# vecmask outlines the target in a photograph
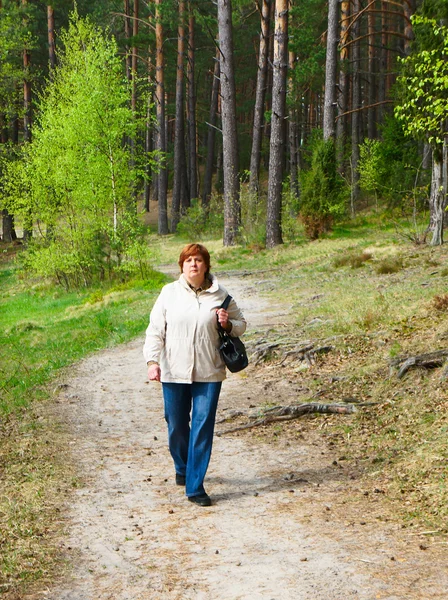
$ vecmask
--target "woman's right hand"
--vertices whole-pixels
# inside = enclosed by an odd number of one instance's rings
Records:
[[[151,381],[156,381],[160,382],[161,372],[160,365],[156,363],[152,363],[148,368],[148,379]]]

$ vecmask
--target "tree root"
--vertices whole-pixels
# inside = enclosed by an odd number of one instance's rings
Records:
[[[394,373],[396,368],[398,367],[397,377],[401,380],[408,371],[408,370],[414,367],[423,367],[429,369],[441,367],[445,364],[448,356],[448,349],[443,349],[438,351],[407,357],[398,357],[389,361],[391,373]],[[448,370],[448,369],[444,369],[444,375]]]
[[[286,421],[301,417],[306,414],[316,413],[323,414],[353,414],[356,410],[355,406],[343,404],[329,404],[307,403],[306,404],[275,407],[265,411],[265,416],[249,423],[229,429],[217,433],[218,436],[272,423]]]

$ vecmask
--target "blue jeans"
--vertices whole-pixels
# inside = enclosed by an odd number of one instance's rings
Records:
[[[194,382],[189,384],[179,383],[162,383],[164,401],[165,417],[168,427],[168,440],[170,453],[173,459],[176,473],[186,476],[186,495],[190,497],[205,494],[203,483],[209,463],[211,455],[217,406],[222,382]],[[191,413],[191,427],[190,424],[190,411]]]

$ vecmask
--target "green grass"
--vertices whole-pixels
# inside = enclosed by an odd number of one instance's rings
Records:
[[[0,274],[0,343],[1,353],[0,414],[5,415],[18,409],[27,407],[34,400],[45,394],[45,386],[60,370],[96,350],[127,341],[143,331],[147,323],[150,308],[155,295],[166,280],[164,276],[154,271],[146,281],[134,281],[132,286],[126,285],[68,293],[58,289],[17,281],[13,271],[4,269]]]
[[[328,374],[335,373],[339,378],[330,390],[335,397],[353,395],[379,404],[358,413],[347,425],[336,419],[332,432],[340,432],[346,454],[385,489],[397,513],[441,529],[448,516],[447,463],[448,406],[445,387],[436,371],[413,371],[401,381],[388,373],[388,360],[395,356],[417,354],[448,346],[447,248],[415,247],[398,236],[395,228],[375,216],[341,225],[324,239],[306,243],[302,237],[269,251],[254,244],[224,249],[220,239],[203,240],[211,254],[213,273],[253,273],[259,293],[290,308],[293,319],[287,335],[320,341],[331,338],[336,350],[325,357],[322,366],[290,373],[290,377],[311,391],[328,387]],[[57,511],[78,483],[63,447],[63,439],[55,423],[42,420],[39,400],[49,398],[50,385],[62,370],[93,351],[126,341],[144,332],[153,301],[166,278],[156,272],[147,280],[68,293],[35,281],[22,280],[8,262],[0,270],[0,484],[0,591],[21,594],[31,582],[51,580],[57,561]],[[176,267],[179,254],[186,242],[175,236],[151,236],[150,243],[157,248],[160,262]],[[268,361],[278,360],[274,350]],[[403,505],[404,494],[411,504]],[[393,265],[388,271],[379,266]],[[247,336],[253,342],[254,331]],[[281,437],[284,425],[276,433]]]

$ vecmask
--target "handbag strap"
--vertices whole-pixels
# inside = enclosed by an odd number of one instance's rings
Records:
[[[223,302],[219,308],[224,308],[222,309],[227,310],[228,307],[232,298],[230,295],[227,295]],[[221,339],[223,335],[228,335],[227,333],[221,325],[218,320],[218,316],[217,315],[218,331],[219,332]]]
[[[220,307],[226,310],[227,310],[228,307],[232,298],[230,295],[227,295]]]

